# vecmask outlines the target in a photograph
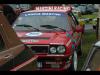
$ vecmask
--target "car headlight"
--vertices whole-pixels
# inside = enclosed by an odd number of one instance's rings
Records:
[[[64,46],[58,46],[57,48],[57,52],[60,53],[64,53],[66,50]]]
[[[56,53],[56,47],[51,47],[50,49],[50,53]]]

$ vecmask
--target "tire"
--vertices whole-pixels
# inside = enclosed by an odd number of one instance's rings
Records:
[[[69,71],[77,71],[78,59],[76,50],[75,50],[72,57],[72,63],[69,69]]]

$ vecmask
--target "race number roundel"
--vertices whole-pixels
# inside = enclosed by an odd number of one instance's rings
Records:
[[[27,33],[26,35],[31,37],[34,36],[39,36],[43,34],[40,32],[29,32],[31,33]]]

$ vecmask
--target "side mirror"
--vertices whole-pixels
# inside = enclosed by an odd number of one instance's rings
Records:
[[[79,25],[83,27],[85,25],[85,21],[79,21]]]
[[[78,27],[77,25],[75,31],[78,32],[82,32],[83,34],[84,28],[82,26],[78,25]]]

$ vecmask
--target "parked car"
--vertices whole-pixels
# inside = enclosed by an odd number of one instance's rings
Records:
[[[87,12],[86,8],[88,7],[85,6],[78,6],[78,10],[79,10],[81,14],[86,14]]]
[[[96,12],[99,10],[97,9],[96,9],[94,5],[90,4],[87,5],[87,11],[89,12],[93,12],[91,13]]]
[[[0,71],[8,71],[22,63],[25,62],[30,59],[33,58],[34,54],[33,54],[31,49],[24,45],[17,36],[13,29],[5,17],[1,11],[0,13],[0,17],[2,17],[2,19],[0,19]]]
[[[13,25],[13,29],[14,29],[17,35],[23,43],[32,49],[33,53],[37,56],[38,56],[37,62],[37,66],[36,70],[65,70],[69,68],[70,68],[75,71],[77,70],[78,56],[81,55],[81,41],[83,29],[83,27],[79,25],[78,21],[77,20],[71,11],[71,8],[69,6],[63,7],[65,6],[37,6],[35,10],[28,11],[21,13],[14,23]]]
[[[97,41],[92,47],[90,50],[88,55],[83,66],[82,71],[100,71],[100,59],[99,61],[100,57],[100,41]]]
[[[15,11],[18,16],[21,12],[26,11],[31,9],[31,4],[9,4],[14,10]]]
[[[89,4],[82,4],[84,5],[80,5],[74,8],[75,11],[79,12],[83,15],[87,14],[91,14],[98,11],[94,6],[95,5]]]

